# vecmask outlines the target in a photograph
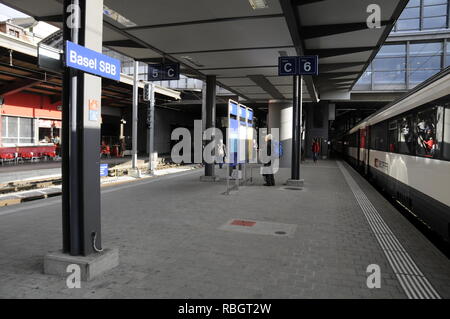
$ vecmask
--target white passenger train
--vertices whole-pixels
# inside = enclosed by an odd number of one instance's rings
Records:
[[[350,163],[423,221],[446,240],[450,242],[450,67],[426,81],[404,96],[368,117],[348,132],[344,139],[344,151]]]

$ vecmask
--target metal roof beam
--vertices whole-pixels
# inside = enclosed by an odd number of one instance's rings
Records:
[[[357,31],[364,30],[368,30],[367,23],[363,22],[364,23],[354,23],[334,24],[324,25],[302,26],[303,34],[303,38],[308,39],[322,37],[344,33]],[[389,21],[381,21],[381,25],[384,26],[393,22]]]
[[[353,47],[349,48],[339,48],[317,49],[313,49],[307,50],[307,54],[310,55],[319,55],[320,58],[330,57],[348,54],[370,51],[374,50],[375,47]]]
[[[36,21],[51,22],[62,22],[63,18],[63,16],[61,15],[50,15],[48,16],[34,17]]]
[[[255,15],[251,16],[233,17],[221,18],[201,20],[177,22],[164,24],[149,25],[137,26],[126,28],[123,29],[127,31],[139,30],[143,30],[157,28],[162,28],[178,26],[184,26],[198,24],[220,23],[221,22],[233,22],[247,20],[249,20],[275,18],[283,17],[283,14],[270,14],[268,15]]]
[[[327,0],[293,0],[293,4],[297,6],[305,5],[313,3],[322,2]]]
[[[285,99],[285,98],[273,84],[263,75],[248,75],[248,78],[258,85],[260,87],[275,99]]]
[[[136,48],[145,48],[144,46],[132,40],[127,39],[127,40],[106,41],[102,44],[105,46],[121,47]]]
[[[6,96],[14,94],[31,87],[40,83],[41,82],[34,80],[36,79],[28,79],[24,79],[18,80],[8,84],[2,87],[0,87],[0,96]]]
[[[280,4],[293,42],[296,49],[297,54],[301,56],[305,54],[305,45],[303,40],[299,34],[303,34],[303,32],[299,18],[294,7],[294,4],[292,0],[280,0]],[[309,93],[313,101],[314,102],[318,102],[319,98],[312,76],[303,76]]]

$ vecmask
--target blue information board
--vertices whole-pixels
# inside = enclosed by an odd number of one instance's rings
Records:
[[[239,110],[238,103],[230,100],[228,109],[229,115],[228,114],[229,119],[229,123],[227,140],[228,144],[228,151],[230,163],[231,166],[235,166],[237,162],[238,147],[239,137],[239,123],[238,114]]]
[[[254,117],[253,110],[243,105],[229,99],[228,110],[228,120],[227,141],[230,166],[234,167],[238,164],[243,164],[249,162],[253,157],[252,153],[253,149],[253,121]]]
[[[66,40],[66,51],[65,58],[66,66],[72,68],[103,77],[119,81],[120,77],[121,65],[119,60],[110,57],[93,50],[84,47]]]
[[[108,176],[108,169],[109,165],[107,164],[100,164],[100,177],[104,177]]]

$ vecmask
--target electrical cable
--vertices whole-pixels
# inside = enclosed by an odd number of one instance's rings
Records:
[[[96,242],[97,234],[98,233],[94,232],[92,234],[93,239],[92,246],[94,250],[94,251],[98,253],[103,252],[103,248],[98,249],[96,246]]]

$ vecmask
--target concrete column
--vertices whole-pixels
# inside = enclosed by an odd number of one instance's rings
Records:
[[[292,148],[292,140],[293,106],[291,102],[285,103],[273,102],[269,102],[267,124],[268,122],[268,129],[271,130],[278,127],[280,136],[280,142],[282,146],[283,150],[283,154],[280,158],[280,168],[291,168]]]
[[[204,116],[202,113],[202,118],[206,123],[202,125],[206,129],[213,128],[215,127],[216,113],[216,76],[212,75],[208,75],[206,78],[206,85],[204,95],[202,111],[204,111]],[[201,180],[206,181],[215,181],[218,179],[215,175],[215,165],[211,164],[205,163],[205,175],[201,177]],[[204,142],[208,144],[208,141]]]

